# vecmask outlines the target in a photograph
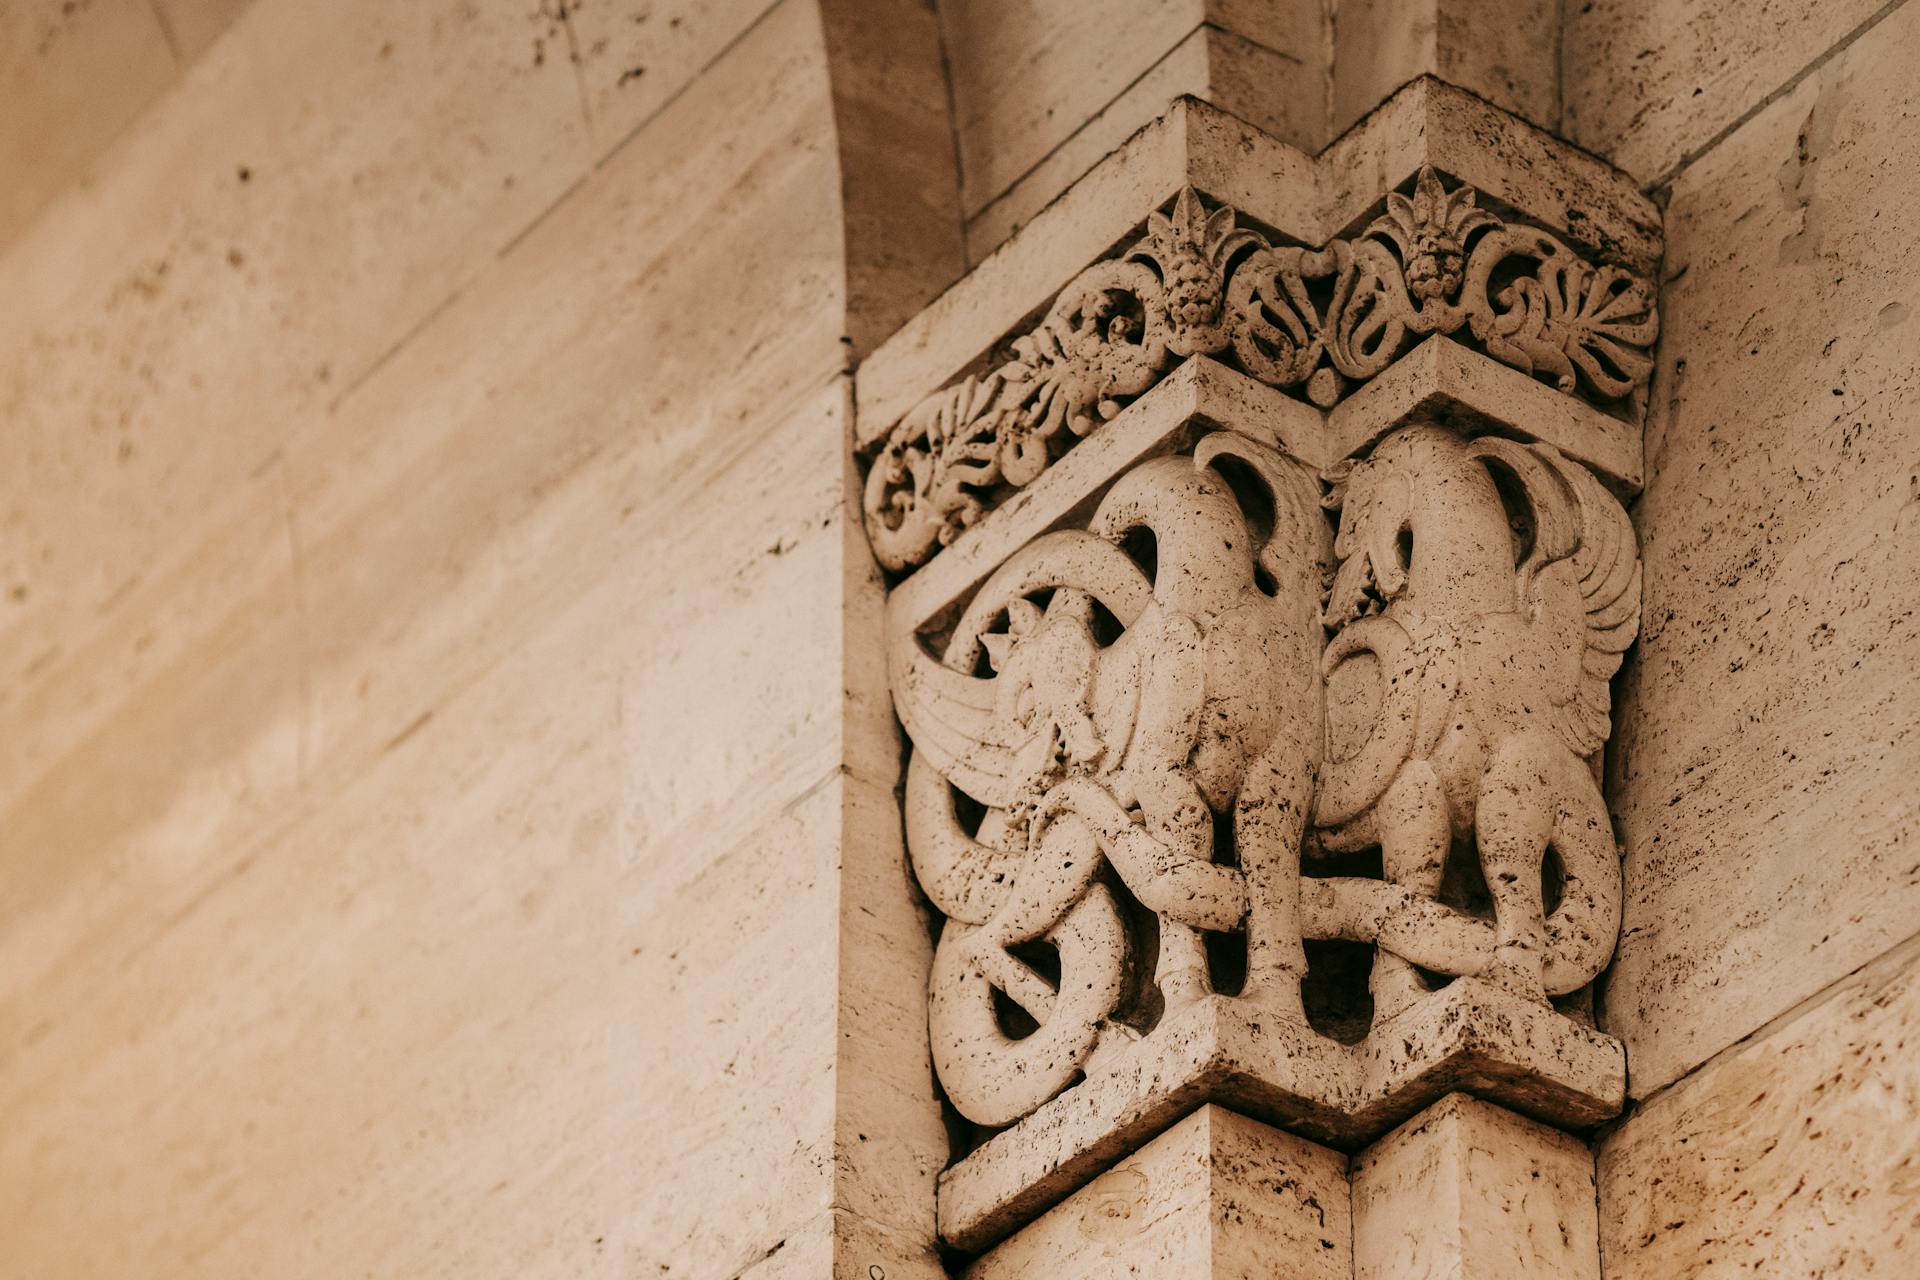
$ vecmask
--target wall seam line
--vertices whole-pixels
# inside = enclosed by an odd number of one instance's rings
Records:
[[[1645,184],[1644,189],[1650,192],[1670,187],[1682,173],[1763,112],[1798,88],[1804,81],[1850,47],[1868,32],[1905,5],[1908,0],[1889,0],[1880,8],[1781,84],[1760,99],[1698,147],[1685,153],[1658,177]]]
[[[1165,50],[1160,57],[1125,84],[1121,89],[1097,108],[1071,133],[1010,181],[972,213],[966,213],[964,194],[962,200],[963,217],[968,228],[997,203],[1003,200],[1062,150],[1085,132],[1091,124],[1162,65],[1195,35],[1213,25],[1203,20],[1184,33]],[[956,115],[956,142],[957,146],[957,119]]]

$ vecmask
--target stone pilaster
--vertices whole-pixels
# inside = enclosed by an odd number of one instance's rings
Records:
[[[1628,182],[1511,116],[1434,81],[1418,81],[1315,159],[1189,101],[1131,142],[873,356],[860,378],[866,527],[878,561],[894,574],[884,623],[894,707],[913,745],[903,807],[917,881],[944,922],[929,977],[931,1051],[962,1137],[939,1191],[942,1238],[969,1254],[992,1247],[1211,1102],[1333,1151],[1361,1149],[1451,1094],[1470,1094],[1554,1128],[1585,1128],[1617,1112],[1625,1089],[1621,1046],[1593,1027],[1588,987],[1612,954],[1620,915],[1620,867],[1595,768],[1609,731],[1608,682],[1639,623],[1638,549],[1621,503],[1641,483],[1639,428],[1657,323],[1646,273],[1659,254],[1657,218]],[[1432,1116],[1448,1133],[1484,1114],[1460,1100]]]

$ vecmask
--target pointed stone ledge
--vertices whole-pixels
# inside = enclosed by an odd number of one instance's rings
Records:
[[[1273,445],[1320,471],[1339,459],[1361,454],[1390,431],[1417,421],[1449,426],[1469,435],[1493,433],[1549,443],[1591,467],[1622,498],[1640,491],[1643,471],[1639,429],[1442,336],[1431,337],[1327,413],[1204,356],[1190,359],[1052,465],[1031,484],[1012,493],[983,520],[901,582],[888,598],[892,626],[922,627],[962,600],[1015,549],[1081,510],[1124,470],[1149,456],[1179,448],[1205,429],[1229,429]]]
[[[1448,1093],[1467,1093],[1560,1128],[1586,1128],[1617,1113],[1625,1095],[1625,1058],[1620,1043],[1542,1006],[1515,998],[1477,979],[1463,978],[1374,1030],[1362,1045],[1344,1046],[1306,1028],[1278,1022],[1228,997],[1211,997],[1172,1017],[1125,1054],[977,1149],[941,1175],[938,1211],[941,1237],[954,1248],[980,1252],[1041,1214],[1198,1107],[1214,1102],[1319,1143],[1346,1150],[1361,1148]]]
[[[1448,338],[1439,335],[1426,340],[1327,413],[1323,447],[1330,459],[1358,456],[1399,426],[1421,422],[1450,427],[1469,437],[1492,433],[1541,441],[1586,464],[1621,498],[1640,492],[1643,481],[1643,455],[1640,428],[1580,400],[1561,393],[1530,376],[1470,350]]]
[[[1387,192],[1407,182],[1424,164],[1476,189],[1494,208],[1511,210],[1594,255],[1644,275],[1654,270],[1661,253],[1659,212],[1623,174],[1465,92],[1427,77],[1410,84],[1315,158],[1197,100],[1184,98],[1090,171],[1004,245],[882,345],[862,365],[856,380],[857,440],[870,447],[927,393],[957,378],[1003,337],[1040,312],[1077,273],[1130,240],[1153,211],[1189,184],[1287,242],[1317,246],[1358,229],[1379,207]]]
[[[1346,1156],[1211,1105],[1195,1112],[967,1268],[964,1280],[1108,1280],[1121,1275],[1206,1280],[1275,1275],[1297,1280],[1353,1280],[1352,1224]]]

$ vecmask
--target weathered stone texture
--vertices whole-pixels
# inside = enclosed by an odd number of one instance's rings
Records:
[[[320,792],[375,760],[388,742],[485,674],[569,599],[604,575],[623,539],[663,535],[661,493],[712,486],[742,446],[793,415],[791,397],[824,385],[838,364],[840,318],[819,306],[839,261],[817,65],[779,47],[805,35],[805,25],[775,22],[741,52],[762,69],[744,105],[735,86],[713,80],[644,135],[329,414],[283,436],[258,473],[223,499],[148,526],[153,567],[98,620],[38,637],[53,653],[12,694],[20,731],[6,736],[3,777],[19,847],[12,884],[21,928],[54,930],[18,952],[22,977],[59,968],[61,955],[143,890],[128,866],[167,865],[172,877],[228,857],[301,789]],[[114,541],[118,555],[140,550],[126,506],[34,527]],[[708,737],[675,758],[687,767],[781,749],[779,734]],[[763,344],[769,354],[716,390],[707,383],[704,355],[726,340]],[[707,136],[736,162],[715,165],[685,122],[740,105],[742,134]],[[9,477],[50,507],[88,482],[47,468]],[[696,585],[659,562],[648,575],[661,609]],[[202,421],[193,464],[224,468],[217,423]],[[838,469],[788,491],[786,502],[824,507]],[[653,772],[661,822],[678,822],[691,802]],[[688,198],[709,210],[695,243],[676,241]],[[708,296],[723,263],[762,283]],[[756,250],[797,212],[814,234]],[[25,656],[42,616],[6,632]],[[789,509],[757,493],[744,501],[758,518]],[[681,636],[657,627],[650,643],[672,654]],[[634,351],[648,352],[650,377],[630,379]],[[87,782],[103,772],[119,781],[106,798]],[[170,410],[157,430],[191,434]],[[574,546],[600,545],[607,558],[580,557]],[[225,449],[249,457],[254,447],[228,437]],[[62,421],[57,405],[41,412],[50,431]],[[672,685],[664,691],[695,702],[697,689]],[[834,415],[809,418],[831,433]]]
[[[859,648],[857,600],[878,586],[848,506],[844,229],[820,13],[786,0],[696,80],[699,58],[654,69],[687,91],[546,213],[594,158],[566,55],[535,73],[526,13],[489,7],[476,26],[419,5],[341,26],[336,13],[249,14],[71,221],[42,223],[0,266],[19,299],[0,323],[10,429],[7,666],[0,787],[9,903],[0,921],[0,1020],[18,1031],[0,1075],[4,1269],[24,1275],[729,1275],[819,1244],[850,1277],[938,1275],[928,1244],[944,1139],[923,1054],[925,926],[910,901],[892,793],[896,738]],[[85,424],[121,404],[140,415],[124,464]],[[541,84],[554,68],[560,93],[516,95],[490,76]],[[478,138],[465,165],[448,154],[451,138]],[[143,228],[129,208],[171,210]]]
[[[1315,150],[1323,134],[1324,96],[1321,78],[1297,58],[1209,25],[1196,28],[1081,126],[998,194],[970,213],[966,231],[969,257],[977,263],[1132,134],[1163,114],[1172,99],[1185,94],[1213,103],[1279,139]]]
[[[1605,156],[1647,183],[1660,179],[1812,64],[1863,23],[1890,6],[1883,0],[1722,0],[1583,0],[1564,6],[1565,28],[1562,41],[1563,127],[1566,137]]]
[[[1348,1280],[1353,1275],[1346,1156],[1211,1105],[1200,1109],[973,1264],[965,1273],[967,1280],[1110,1280],[1114,1278],[1221,1280]]]
[[[109,170],[18,241],[0,264],[0,406],[13,464],[0,477],[0,673],[8,690],[48,684],[48,669],[106,630],[117,630],[123,647],[92,673],[157,664],[180,633],[159,628],[148,651],[127,652],[142,626],[100,627],[100,610],[124,619],[123,594],[182,563],[214,525],[261,491],[286,487],[275,461],[311,438],[337,438],[339,410],[404,341],[465,288],[640,121],[662,106],[761,9],[757,4],[694,5],[672,38],[685,65],[661,64],[585,113],[580,78],[605,69],[595,60],[578,73],[523,7],[440,0],[406,5],[268,0],[247,13],[179,88],[116,148]],[[825,104],[796,105],[806,69],[820,75],[817,17],[788,18],[787,68],[708,89],[697,117],[742,128],[656,133],[657,182],[707,175],[742,185],[732,204],[752,207],[752,164],[768,128],[794,127],[789,152],[830,134]],[[27,716],[36,732],[90,723],[68,705]],[[676,213],[723,198],[725,184],[682,190]],[[32,773],[5,762],[0,787],[11,789]],[[672,219],[649,239],[656,253],[673,243]],[[779,104],[772,125],[751,115]],[[732,152],[741,164],[706,163]]]
[[[1600,1280],[1593,1157],[1583,1141],[1458,1093],[1434,1105],[1353,1159],[1354,1280]]]
[[[978,224],[969,230],[970,252],[976,261],[1081,175],[1106,152],[1163,112],[1171,96],[1194,93],[1298,146],[1316,148],[1324,141],[1327,32],[1317,5],[1241,0],[1157,0],[1118,8],[1102,3],[1057,3],[1050,0],[960,0],[939,6],[953,84],[955,136],[960,159],[963,211]]]
[[[165,28],[167,37],[178,61],[189,64],[202,53],[257,0],[151,0]]]
[[[1769,1276],[1903,1279],[1920,1273],[1920,1070],[1920,945],[1907,944],[1829,989],[1817,999],[1724,1053],[1635,1112],[1598,1146],[1604,1272],[1610,1280]]]
[[[1552,129],[1558,124],[1560,3],[1556,0],[1338,0],[1333,6],[1334,43],[1330,131],[1337,134],[1368,113],[1396,89],[1422,74],[1430,74],[1467,89],[1537,125]]]
[[[1901,184],[1920,161],[1912,69],[1920,63],[1920,7],[1907,6],[1685,171],[1668,205],[1662,351],[1647,435],[1648,487],[1635,512],[1647,568],[1644,634],[1622,678],[1608,789],[1627,850],[1624,937],[1604,998],[1602,1025],[1628,1043],[1632,1092],[1643,1097],[1913,933],[1920,916],[1920,818],[1912,782],[1920,772],[1920,627],[1915,620],[1915,536],[1920,527],[1920,376],[1914,362],[1920,291],[1906,247],[1920,242],[1920,211]]]

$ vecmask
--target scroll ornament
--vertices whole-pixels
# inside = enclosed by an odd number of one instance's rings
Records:
[[[893,635],[888,653],[895,705],[913,743],[904,802],[909,852],[921,886],[945,919],[930,979],[931,1038],[936,1069],[955,1108],[974,1123],[999,1127],[1030,1113],[1190,1002],[1229,997],[1303,1028],[1307,939],[1371,942],[1374,1028],[1454,976],[1475,976],[1540,1005],[1590,984],[1612,954],[1622,905],[1618,854],[1590,763],[1609,733],[1608,682],[1637,629],[1640,577],[1633,532],[1620,505],[1587,470],[1548,447],[1412,425],[1326,479],[1264,445],[1228,431],[1204,435],[1189,456],[1154,457],[1121,475],[1082,527],[1051,531],[1014,553],[982,586],[934,652],[912,631]],[[1462,849],[1480,865],[1491,901],[1480,908],[1448,899],[1442,880]],[[1315,874],[1327,853],[1379,847],[1381,876]],[[1245,944],[1244,973],[1219,983],[1207,939],[1232,934]],[[1331,546],[1322,504],[1341,512]]]
[[[1446,190],[1432,168],[1422,167],[1410,196],[1392,192],[1385,213],[1356,238],[1335,240],[1319,251],[1272,243],[1224,205],[1208,211],[1190,186],[1179,194],[1169,214],[1150,214],[1145,235],[1119,257],[1087,267],[1060,293],[1038,327],[1014,339],[1009,360],[926,397],[891,430],[873,461],[864,492],[866,527],[878,561],[893,571],[917,566],[978,520],[999,490],[1030,484],[1062,452],[1153,386],[1184,358],[1201,354],[1227,360],[1252,377],[1331,408],[1353,384],[1380,374],[1414,340],[1437,333],[1469,338],[1495,359],[1553,382],[1562,392],[1615,401],[1645,388],[1657,322],[1649,283],[1614,265],[1593,265],[1547,231],[1506,223],[1478,205],[1471,187]]]

